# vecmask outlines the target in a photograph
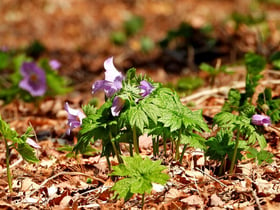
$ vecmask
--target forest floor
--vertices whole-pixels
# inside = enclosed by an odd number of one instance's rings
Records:
[[[12,151],[11,158],[13,180],[13,192],[9,194],[6,173],[4,142],[0,142],[0,209],[141,209],[141,195],[136,195],[126,202],[112,198],[113,193],[110,189],[114,183],[108,175],[109,171],[105,157],[100,157],[100,143],[95,144],[96,153],[91,156],[66,157],[67,152],[57,150],[64,145],[73,145],[77,140],[77,129],[67,137],[67,114],[63,106],[67,100],[73,108],[78,108],[92,100],[91,87],[95,80],[103,79],[104,72],[103,61],[113,55],[115,64],[119,70],[124,71],[134,66],[138,73],[145,73],[158,82],[176,84],[179,78],[195,75],[203,79],[205,83],[189,95],[181,92],[181,100],[183,104],[193,103],[192,110],[202,109],[206,121],[210,125],[213,118],[221,109],[226,99],[228,90],[233,87],[244,91],[246,70],[240,60],[246,52],[253,51],[267,56],[279,49],[280,33],[279,29],[280,24],[279,5],[262,5],[259,11],[265,11],[267,16],[266,25],[269,34],[266,40],[260,39],[258,29],[243,25],[236,30],[230,16],[234,11],[247,14],[249,10],[248,1],[206,0],[175,0],[151,1],[107,0],[101,1],[79,0],[43,0],[17,1],[0,0],[0,46],[5,46],[11,49],[21,49],[38,39],[47,49],[39,56],[59,60],[62,65],[58,73],[70,79],[74,91],[66,95],[46,98],[36,105],[15,99],[9,104],[0,103],[0,113],[3,119],[19,133],[23,133],[30,124],[36,133],[36,139],[41,147],[36,152],[40,162],[36,164],[30,164],[22,160],[16,151]],[[186,150],[182,165],[172,159],[173,154],[169,144],[167,156],[153,157],[151,140],[147,137],[143,137],[140,143],[141,155],[156,159],[163,159],[163,163],[168,167],[168,173],[171,177],[165,187],[155,185],[151,195],[146,195],[144,209],[280,209],[280,123],[265,129],[265,137],[268,143],[268,151],[274,155],[272,163],[259,165],[251,160],[243,160],[239,162],[234,174],[219,177],[215,173],[218,166],[214,162],[204,159],[204,155],[201,151],[190,148]],[[148,53],[142,52],[139,40],[144,36],[149,37],[156,43],[163,39],[169,30],[177,27],[183,22],[189,23],[196,30],[211,23],[218,44],[213,49],[200,52],[192,47],[178,52],[168,49],[163,50],[157,46]],[[131,14],[138,15],[145,19],[143,30],[130,38],[123,46],[115,46],[110,40],[110,32],[121,30],[123,21]],[[267,65],[264,76],[256,90],[256,95],[266,87],[270,87],[274,98],[280,98],[280,71],[274,71],[271,66]],[[215,66],[219,58],[223,64],[229,65],[230,70],[234,71],[233,75],[218,74],[214,87],[210,87],[207,73],[198,70],[200,62],[209,62]],[[194,42],[203,48],[205,37],[196,31]],[[104,99],[102,92],[93,97],[97,97],[101,106]],[[117,164],[116,158],[111,158],[112,166]],[[91,178],[92,182],[87,184],[87,178]]]

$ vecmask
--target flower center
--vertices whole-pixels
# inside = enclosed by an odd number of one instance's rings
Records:
[[[30,79],[32,82],[37,82],[38,80],[38,76],[35,74],[31,74]]]

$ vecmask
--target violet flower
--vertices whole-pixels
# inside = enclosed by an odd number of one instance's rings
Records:
[[[145,97],[149,95],[154,89],[154,87],[148,82],[144,80],[143,79],[140,83],[139,89],[140,88],[141,90],[140,95],[143,97]]]
[[[264,127],[271,125],[271,121],[270,117],[265,115],[256,114],[252,116],[252,124],[260,126],[266,126]]]
[[[49,63],[50,67],[54,70],[58,70],[60,68],[61,64],[60,62],[54,59],[52,60],[50,60]]]
[[[44,95],[47,89],[46,80],[46,76],[44,70],[43,70],[34,63],[32,62],[24,62],[21,67],[20,71],[23,77],[23,78],[19,84],[19,87],[27,91],[33,96],[40,96]]]
[[[33,139],[29,138],[27,138],[26,141],[26,143],[30,145],[32,147],[38,149],[42,147],[36,143]]]
[[[113,63],[113,57],[111,57],[104,61],[105,75],[105,80],[99,80],[94,83],[92,87],[92,92],[93,94],[99,90],[104,90],[105,94],[107,97],[111,97],[118,91],[122,88],[122,81],[124,78],[124,77],[115,67]]]
[[[114,96],[113,103],[111,108],[111,112],[113,116],[119,116],[120,112],[124,106],[125,102],[125,100],[120,97],[116,96],[115,98]]]
[[[82,123],[82,120],[86,117],[84,113],[80,110],[71,108],[68,103],[69,102],[66,102],[64,107],[68,114],[68,125],[71,127],[67,129],[67,135],[70,135],[71,130],[75,128],[80,127]]]

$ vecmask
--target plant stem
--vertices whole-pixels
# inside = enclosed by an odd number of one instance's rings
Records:
[[[179,131],[178,139],[176,143],[176,149],[175,156],[175,160],[179,160],[179,149],[181,141],[181,128]]]
[[[240,135],[239,130],[236,137],[236,141],[233,155],[231,162],[230,169],[229,173],[232,174],[235,164],[237,155],[239,140],[239,133]]]
[[[143,210],[144,208],[144,202],[145,198],[144,200],[145,194],[146,193],[143,193],[142,198],[142,205],[141,209]]]
[[[156,142],[155,138],[152,138],[153,148],[153,156],[156,157],[156,148],[155,150],[156,146]]]
[[[129,147],[130,156],[133,157],[133,151],[132,144],[130,142]]]
[[[133,139],[134,149],[137,155],[139,154],[139,149],[137,137],[136,131],[136,127],[134,125],[133,130]]]
[[[222,161],[220,166],[218,174],[219,174],[220,177],[223,173],[225,171],[222,169],[224,169],[226,157],[222,160]]]
[[[8,181],[9,191],[12,192],[12,177],[10,169],[10,149],[8,143],[6,139],[4,139],[5,143],[6,151],[6,161],[7,173],[7,177]]]
[[[109,158],[110,157],[106,155],[106,159],[108,166],[110,172],[111,170],[111,164]]]
[[[184,144],[183,150],[180,157],[179,163],[182,164],[183,157],[186,149],[187,148],[187,144]]]
[[[156,139],[156,151],[158,157],[159,155],[159,136],[157,136]]]
[[[165,157],[167,154],[167,149],[166,142],[166,138],[163,137],[163,140],[164,152]]]
[[[123,163],[123,162],[122,158],[121,158],[118,150],[116,146],[115,141],[112,141],[112,135],[110,131],[109,132],[109,137],[111,141],[114,152],[117,157],[117,159],[119,163]]]

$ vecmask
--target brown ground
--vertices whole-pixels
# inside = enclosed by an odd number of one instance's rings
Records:
[[[178,60],[157,48],[148,54],[139,51],[139,37],[146,35],[156,42],[160,41],[170,29],[176,28],[182,22],[189,22],[195,29],[212,22],[216,35],[221,43],[218,49],[222,54],[222,63],[235,63],[241,54],[251,50],[267,55],[279,47],[279,6],[265,6],[260,9],[267,12],[268,24],[271,35],[266,42],[260,41],[255,30],[244,26],[235,32],[232,22],[227,21],[234,10],[245,14],[249,9],[249,1],[237,0],[166,0],[158,1],[141,0],[137,1],[123,0],[35,0],[23,1],[0,0],[0,46],[6,46],[11,49],[18,49],[26,46],[36,39],[43,43],[48,49],[42,56],[56,59],[62,62],[61,74],[72,79],[75,91],[65,96],[59,96],[42,101],[38,107],[21,101],[15,101],[8,105],[0,107],[0,113],[7,122],[21,134],[31,122],[42,148],[38,150],[39,164],[34,165],[21,161],[16,151],[12,155],[14,186],[14,193],[8,194],[5,167],[4,145],[0,143],[0,209],[71,209],[81,209],[140,208],[141,196],[135,196],[126,203],[110,199],[112,194],[108,189],[114,183],[107,177],[108,170],[105,160],[97,154],[93,157],[65,158],[66,153],[56,151],[62,143],[71,144],[76,141],[75,135],[66,136],[66,114],[63,108],[64,101],[70,101],[73,107],[78,107],[92,99],[91,86],[93,82],[103,77],[103,61],[110,56],[114,56],[116,65],[121,71],[133,66],[137,68],[138,73],[147,73],[155,80],[161,82],[174,82],[183,75],[196,74],[206,79],[207,75],[196,71],[197,64],[194,57],[188,56],[187,60]],[[280,205],[280,156],[279,131],[269,129],[266,134],[269,149],[275,156],[273,164],[259,166],[249,161],[240,163],[238,169],[233,177],[225,176],[215,180],[212,170],[202,172],[195,170],[194,165],[201,166],[203,161],[202,154],[190,148],[187,151],[182,165],[172,161],[169,156],[166,161],[171,179],[164,190],[156,192],[146,198],[147,209],[229,209],[279,209]],[[125,46],[117,47],[110,42],[109,38],[112,31],[121,29],[122,22],[130,13],[145,17],[144,29],[131,39]],[[212,117],[220,110],[226,96],[223,91],[214,92],[192,99],[196,104],[195,109],[203,109],[205,116]],[[233,87],[237,81],[244,81],[245,70],[243,66],[234,65],[235,74],[231,76],[220,75],[216,86]],[[279,72],[266,71],[264,81],[267,86],[272,86],[274,96],[279,96],[280,90],[277,82],[280,78]],[[141,155],[152,156],[150,146],[143,146]],[[200,88],[197,93],[210,89],[206,81],[204,87]],[[93,184],[86,184],[87,175],[93,177]],[[277,84],[268,84],[270,80],[275,80]],[[218,56],[209,61],[215,63]],[[188,98],[181,98],[185,102],[189,102]],[[259,89],[264,87],[260,84]]]

